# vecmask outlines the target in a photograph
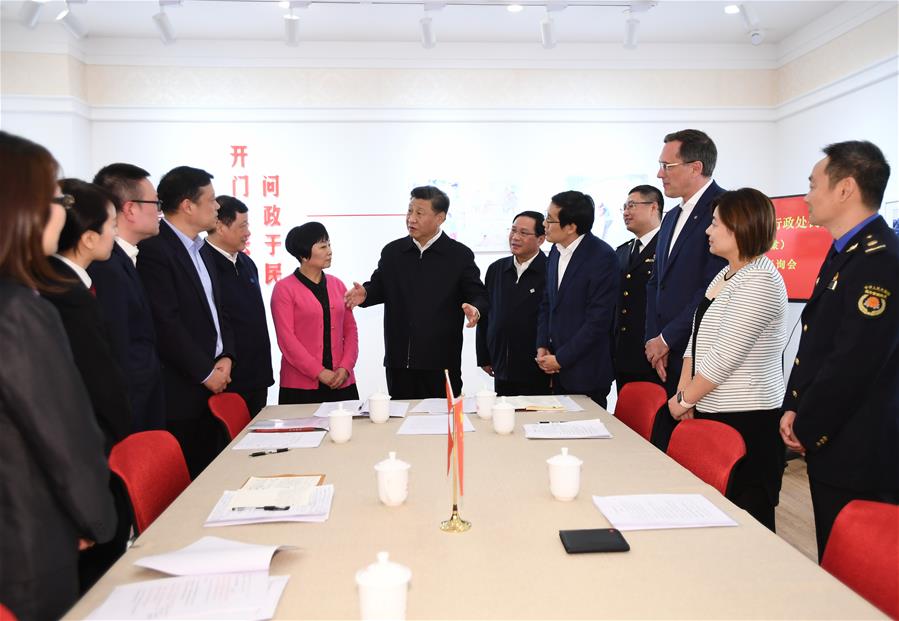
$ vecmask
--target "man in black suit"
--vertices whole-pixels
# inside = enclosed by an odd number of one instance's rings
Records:
[[[649,185],[640,185],[631,190],[622,209],[625,226],[636,237],[616,248],[621,274],[621,287],[616,311],[615,348],[614,358],[617,390],[621,390],[626,383],[634,381],[661,383],[660,378],[648,361],[645,354],[646,285],[653,271],[657,238],[664,201],[662,194],[657,188]]]
[[[681,203],[664,216],[659,230],[654,269],[647,286],[646,330],[645,356],[665,384],[668,397],[675,395],[680,377],[684,352],[689,339],[694,313],[710,282],[727,262],[711,254],[705,231],[711,223],[713,200],[725,191],[711,179],[717,160],[717,148],[709,136],[699,130],[687,129],[666,135],[660,157],[658,174],[666,196],[681,199]],[[657,419],[652,442],[662,450],[666,450],[675,422],[665,408]]]
[[[391,396],[399,400],[445,396],[444,369],[448,370],[454,394],[460,394],[462,389],[461,368],[462,333],[459,325],[467,318],[467,327],[474,327],[479,320],[481,309],[487,310],[487,293],[470,249],[443,233],[441,229],[449,208],[449,197],[434,186],[423,186],[412,189],[406,220],[409,236],[391,242],[384,247],[376,270],[364,285],[357,283],[345,295],[347,308],[384,304],[384,326],[386,379]]]
[[[477,327],[477,363],[485,372],[494,377],[495,392],[499,395],[540,395],[551,394],[550,377],[537,366],[534,357],[539,306],[543,296],[546,273],[546,258],[540,248],[545,239],[543,217],[539,212],[525,211],[515,216],[509,235],[509,243],[512,256],[499,259],[488,267],[485,280],[489,298],[489,312],[483,312]]]
[[[115,357],[124,374],[132,413],[132,432],[137,432],[165,428],[165,404],[161,368],[156,349],[156,333],[148,300],[136,268],[139,242],[159,234],[158,197],[146,170],[127,163],[115,163],[102,168],[94,178],[94,183],[106,189],[113,197],[117,213],[117,235],[112,254],[107,261],[93,262],[88,269]]]
[[[829,145],[809,176],[810,188],[806,198],[811,223],[828,229],[835,243],[821,267],[812,293],[802,313],[802,336],[789,378],[779,430],[786,446],[806,456],[814,515],[819,558],[823,556],[832,526],[839,511],[854,499],[899,503],[899,305],[896,293],[899,289],[899,241],[879,212],[891,169],[879,148],[869,142],[852,141]]]
[[[192,478],[196,477],[214,458],[223,446],[223,432],[209,411],[207,401],[210,395],[222,392],[230,382],[234,349],[233,338],[226,315],[221,310],[221,300],[216,271],[199,252],[205,241],[199,234],[215,226],[218,208],[210,174],[200,169],[182,166],[169,171],[161,180],[157,189],[164,215],[159,234],[140,243],[140,254],[137,267],[147,292],[156,325],[166,400],[167,429],[179,440]]]
[[[206,244],[200,249],[208,264],[214,265],[220,286],[223,311],[229,318],[235,338],[235,354],[239,363],[232,368],[232,380],[226,391],[239,393],[246,403],[251,417],[255,416],[266,404],[268,387],[274,383],[267,318],[260,287],[257,267],[250,257],[244,253],[250,235],[247,205],[234,197],[223,195],[216,198],[219,206],[217,226],[207,232]]]

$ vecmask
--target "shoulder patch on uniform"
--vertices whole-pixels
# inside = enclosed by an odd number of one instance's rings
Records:
[[[885,311],[887,303],[887,298],[891,295],[890,291],[882,287],[874,285],[865,285],[863,293],[858,301],[858,308],[861,313],[866,316],[873,317],[879,316]]]
[[[882,250],[886,248],[886,244],[880,244],[880,245],[869,247],[865,249],[865,253],[868,254],[877,252]]]

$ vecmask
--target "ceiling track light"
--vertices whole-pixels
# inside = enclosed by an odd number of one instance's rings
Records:
[[[64,9],[54,18],[76,39],[82,39],[87,35],[87,31],[81,23],[71,11],[69,0],[66,0]]]
[[[551,16],[547,13],[541,21],[540,26],[541,40],[542,46],[546,49],[551,49],[556,46],[556,42],[554,32],[554,25]]]
[[[176,38],[175,32],[171,22],[167,14],[164,9],[164,5],[160,4],[160,11],[152,16],[155,25],[159,33],[161,41],[166,45],[169,45],[175,42]]]
[[[285,44],[292,47],[297,47],[299,44],[299,17],[295,15],[292,7],[289,13],[284,15],[285,35]]]
[[[421,46],[426,49],[431,49],[435,47],[437,42],[435,32],[433,26],[433,19],[429,16],[425,16],[419,20],[421,32]]]
[[[640,23],[638,19],[632,17],[625,21],[625,33],[624,48],[632,50],[637,48],[638,40],[637,34]]]
[[[34,29],[38,23],[43,3],[36,0],[26,0],[22,5],[20,12],[19,19],[21,24],[30,29]]]
[[[751,7],[746,4],[740,4],[738,8],[741,17],[748,32],[751,44],[755,46],[760,45],[765,40],[765,33],[761,26],[757,16]]]

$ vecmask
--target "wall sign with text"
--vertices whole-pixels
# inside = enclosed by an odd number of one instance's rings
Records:
[[[830,233],[822,227],[812,225],[809,221],[808,205],[804,202],[804,195],[771,198],[775,208],[777,228],[775,241],[767,255],[779,270],[785,282],[788,297],[791,302],[804,302],[810,297],[820,267],[833,242]]]

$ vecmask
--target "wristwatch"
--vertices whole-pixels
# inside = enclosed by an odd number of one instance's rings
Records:
[[[682,407],[687,408],[685,409],[690,409],[695,407],[696,403],[691,403],[687,402],[684,398],[684,390],[677,392],[676,399],[677,403]]]

